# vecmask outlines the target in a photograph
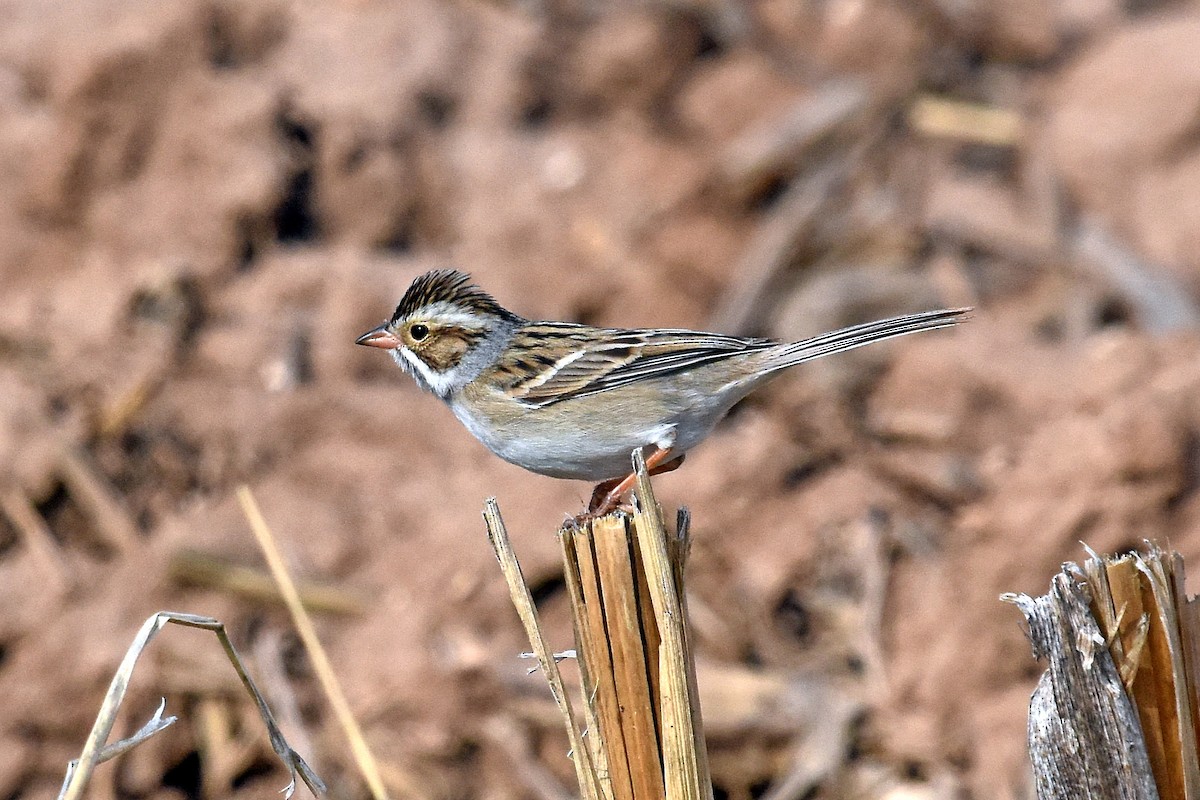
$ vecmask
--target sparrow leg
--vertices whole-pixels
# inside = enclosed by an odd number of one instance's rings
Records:
[[[614,510],[618,507],[621,497],[633,487],[637,477],[632,473],[621,479],[612,479],[597,485],[586,513],[591,516],[601,516]],[[654,451],[646,457],[646,465],[650,475],[676,470],[683,462],[686,455],[681,455],[671,458],[672,450],[668,448],[662,449],[655,447]]]
[[[656,475],[671,472],[679,468],[684,462],[687,454],[683,454],[666,462],[652,468],[648,470],[650,475]]]
[[[595,514],[597,509],[601,506],[606,496],[624,480],[623,478],[615,478],[607,480],[596,485],[592,494],[588,507],[588,514]]]
[[[596,485],[589,503],[588,514],[599,515],[596,509],[606,506],[605,501],[606,496],[614,493],[619,496],[630,489],[635,481],[635,476],[631,475],[624,478],[616,478],[605,481]],[[669,451],[657,451],[647,463],[649,474],[654,475],[670,472],[680,467],[684,462],[686,454],[679,456],[664,463],[650,466],[650,462],[658,452],[671,452]],[[616,491],[623,483],[627,484],[620,491]],[[615,509],[615,505],[610,510]]]

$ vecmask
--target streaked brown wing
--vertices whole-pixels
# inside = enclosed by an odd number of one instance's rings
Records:
[[[600,329],[557,323],[541,323],[524,328],[517,336],[527,339],[514,345],[527,345],[530,351],[555,355],[552,362],[510,385],[509,393],[524,404],[542,407],[565,400],[598,393],[641,380],[661,377],[752,350],[764,349],[775,344],[769,340],[744,338],[684,330],[630,330]]]

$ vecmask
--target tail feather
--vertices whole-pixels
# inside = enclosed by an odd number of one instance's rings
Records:
[[[971,308],[958,308],[923,312],[852,326],[794,343],[782,345],[770,352],[770,371],[778,370],[821,357],[857,348],[874,342],[918,332],[950,327],[965,321]]]

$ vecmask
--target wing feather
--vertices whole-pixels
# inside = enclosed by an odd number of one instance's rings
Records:
[[[673,329],[631,330],[600,329],[561,323],[539,323],[519,332],[517,337],[527,337],[529,347],[546,348],[553,342],[556,364],[532,375],[519,376],[509,387],[509,393],[523,404],[542,407],[566,400],[598,393],[639,381],[657,378],[751,351],[765,349],[774,345],[772,341]]]

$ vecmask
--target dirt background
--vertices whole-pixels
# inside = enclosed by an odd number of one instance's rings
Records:
[[[718,798],[1031,798],[1024,748],[1025,705],[1038,671],[1004,591],[1043,592],[1060,562],[1153,538],[1200,558],[1200,6],[1153,0],[826,0],[819,2],[244,2],[213,0],[0,0],[0,799],[49,797],[83,741],[112,673],[142,620],[162,608],[219,616],[254,667],[293,740],[342,798],[368,796],[284,612],[270,600],[213,583],[205,564],[264,569],[232,489],[251,485],[296,575],[360,609],[318,613],[319,632],[396,798],[561,798],[571,791],[565,741],[543,682],[516,656],[525,646],[479,518],[484,497],[497,496],[559,647],[571,644],[553,531],[587,499],[589,486],[530,475],[491,456],[379,352],[352,346],[355,336],[385,318],[412,277],[429,268],[456,265],[523,315],[627,326],[685,326],[795,338],[867,319],[950,304],[977,307],[969,326],[869,348],[805,367],[745,402],[680,471],[655,481],[664,504],[690,506],[696,523],[690,585]],[[119,731],[133,731],[163,696],[181,723],[95,775],[94,798],[271,797],[286,783],[253,710],[209,634],[170,628],[142,659]]]

